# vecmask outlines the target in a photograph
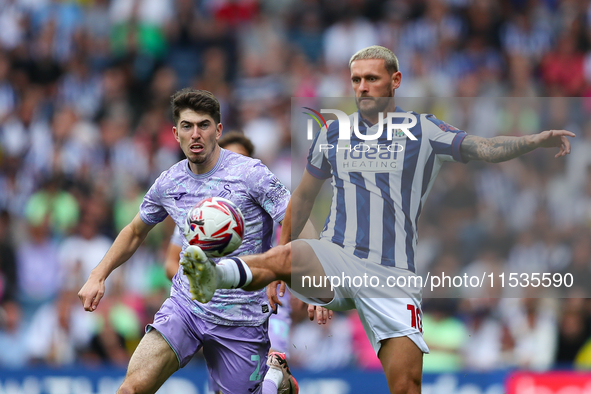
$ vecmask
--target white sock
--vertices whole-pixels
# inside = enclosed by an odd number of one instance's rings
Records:
[[[217,288],[222,289],[233,289],[243,287],[251,283],[252,279],[252,272],[246,263],[239,258],[231,257],[233,258],[224,259],[218,262],[216,266],[217,280]]]
[[[271,381],[275,383],[276,387],[279,387],[283,379],[283,373],[281,370],[274,368],[269,368],[264,378],[264,381]]]

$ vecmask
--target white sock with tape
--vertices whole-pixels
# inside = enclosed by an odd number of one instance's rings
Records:
[[[224,289],[234,289],[243,287],[251,283],[252,279],[252,272],[246,263],[240,258],[232,257],[233,258],[224,259],[218,262],[216,266],[217,280],[217,288]]]

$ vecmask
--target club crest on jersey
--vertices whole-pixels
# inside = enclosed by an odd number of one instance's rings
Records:
[[[218,194],[218,196],[224,198],[228,198],[232,193],[232,189],[231,191],[230,185],[226,184],[223,186],[223,190]]]

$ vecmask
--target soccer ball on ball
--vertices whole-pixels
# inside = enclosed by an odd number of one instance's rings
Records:
[[[233,252],[241,245],[244,232],[244,219],[242,214],[238,207],[229,200],[219,197],[210,197],[201,201],[189,210],[186,218],[184,230],[184,235],[190,245],[195,245],[200,247],[208,257],[223,257]]]

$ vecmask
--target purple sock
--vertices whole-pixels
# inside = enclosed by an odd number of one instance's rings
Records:
[[[262,383],[262,390],[261,394],[276,394],[278,393],[278,389],[276,383],[271,380],[264,380]]]

